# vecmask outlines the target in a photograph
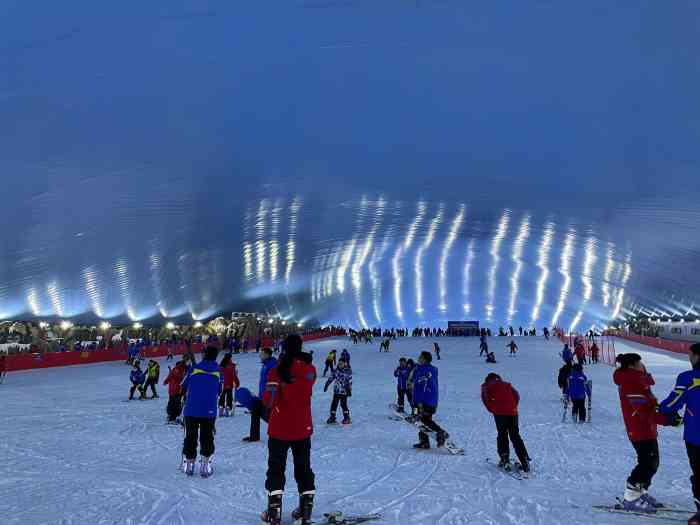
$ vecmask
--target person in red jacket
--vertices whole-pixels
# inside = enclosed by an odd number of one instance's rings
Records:
[[[481,395],[483,403],[489,412],[493,414],[498,433],[497,438],[497,448],[500,459],[499,466],[507,470],[511,470],[510,457],[509,438],[513,445],[516,454],[520,462],[521,471],[528,473],[530,469],[529,465],[530,459],[524,443],[519,433],[518,418],[518,406],[520,398],[518,392],[510,383],[504,382],[498,374],[489,373],[481,387]]]
[[[657,425],[668,425],[672,423],[668,418],[657,411],[658,403],[650,388],[655,384],[653,377],[647,372],[642,362],[641,356],[635,353],[619,354],[615,359],[620,366],[614,372],[613,379],[618,388],[623,417],[628,436],[637,454],[637,464],[628,478],[624,495],[623,506],[627,511],[655,513],[659,503],[647,493],[660,462],[657,435]]]
[[[163,384],[168,386],[169,401],[167,406],[168,424],[176,424],[182,411],[182,389],[181,384],[186,374],[187,369],[183,361],[178,361],[173,369],[171,369]]]
[[[262,402],[269,411],[268,434],[268,467],[265,486],[268,492],[268,508],[262,515],[262,522],[274,525],[281,525],[282,499],[284,490],[286,462],[289,449],[291,449],[294,461],[294,474],[299,494],[299,506],[293,513],[293,518],[301,525],[310,525],[315,491],[315,477],[311,467],[311,437],[313,430],[311,411],[311,396],[317,374],[310,355],[302,352],[302,337],[294,334],[287,336],[283,344],[283,353],[277,366],[269,371]]]
[[[582,345],[584,344],[579,341],[576,345],[574,351],[576,357],[579,365],[580,363],[581,365],[586,364],[586,352],[584,346]]]
[[[223,389],[219,397],[218,405],[219,407],[219,416],[227,417],[232,416],[235,396],[233,392],[240,387],[240,382],[238,377],[235,363],[233,362],[231,353],[226,353],[221,361],[220,366],[224,380]]]

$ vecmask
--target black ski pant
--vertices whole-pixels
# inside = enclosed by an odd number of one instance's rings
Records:
[[[700,511],[700,446],[692,444],[686,441],[686,448],[692,475],[690,479],[694,498],[697,509]]]
[[[140,397],[144,397],[145,396],[144,392],[146,391],[142,388],[142,385],[134,384],[133,383],[130,389],[129,398],[129,400],[133,399],[133,396],[137,389],[138,389],[140,393]]]
[[[222,408],[226,407],[230,410],[233,406],[233,389],[224,389],[219,397],[218,406]]]
[[[497,450],[500,458],[504,458],[509,459],[510,455],[509,440],[513,445],[515,453],[521,464],[529,463],[529,456],[522,438],[519,433],[518,416],[502,415],[495,415],[494,417],[497,430]]]
[[[182,409],[182,394],[175,394],[170,396],[169,397],[168,404],[166,409],[168,416],[168,421],[174,421],[181,415]]]
[[[488,348],[483,346],[481,346],[480,349],[480,357],[484,354],[488,354]]]
[[[349,410],[347,404],[347,395],[339,394],[334,394],[331,405],[330,411],[331,415],[335,416],[339,403],[344,414],[349,414]]]
[[[256,397],[257,398],[253,398],[252,405],[250,409],[251,415],[250,432],[249,437],[251,441],[260,441],[260,423],[261,419],[266,422],[268,422],[268,412],[263,403],[262,400]]]
[[[294,474],[299,494],[309,491],[315,490],[315,477],[311,467],[311,443],[310,438],[292,441],[279,440],[269,436],[268,443],[268,467],[265,486],[268,492],[284,490],[286,481],[285,474],[288,451],[291,449],[294,463]]]
[[[585,398],[581,399],[572,399],[572,421],[586,422],[586,402]]]
[[[433,431],[437,433],[441,433],[445,431],[431,418],[436,412],[436,407],[427,406],[423,406],[420,412],[420,421],[422,425]],[[419,441],[423,443],[429,442],[429,438],[427,433],[420,431],[419,434]]]
[[[651,485],[652,479],[658,469],[660,461],[658,443],[656,439],[631,442],[637,454],[637,464],[631,473],[627,481],[630,485],[640,485],[646,490]]]
[[[143,386],[143,393],[145,398],[147,391],[147,390],[150,386],[152,393],[153,398],[154,397],[158,397],[157,396],[156,386],[157,380],[153,378],[148,378]]]
[[[327,362],[326,361],[323,375],[324,378],[329,370],[330,370],[331,373],[333,373],[334,369],[333,363],[331,362]]]
[[[197,453],[197,445],[199,440],[199,451],[202,456],[209,457],[213,455],[215,450],[214,442],[215,426],[216,418],[208,418],[185,416],[185,436],[183,446],[183,455],[188,459],[192,460],[196,459]]]
[[[404,406],[404,397],[407,398],[409,405],[413,404],[412,403],[412,397],[411,393],[408,389],[404,389],[398,388],[397,389],[398,402],[397,403],[398,407],[403,408]]]

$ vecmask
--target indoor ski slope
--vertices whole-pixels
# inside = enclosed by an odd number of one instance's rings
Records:
[[[436,418],[466,450],[466,456],[451,456],[440,450],[415,451],[416,431],[406,423],[390,421],[388,404],[394,401],[395,384],[392,373],[400,356],[414,357],[432,346],[432,339],[404,339],[393,343],[391,353],[378,353],[378,344],[353,346],[345,340],[331,340],[305,345],[314,351],[317,368],[330,348],[350,349],[355,377],[350,406],[354,421],[351,427],[325,427],[331,393],[324,394],[322,378],[316,384],[313,405],[315,426],[312,461],[317,480],[316,517],[329,510],[340,509],[350,513],[382,512],[381,524],[634,524],[642,519],[593,511],[591,505],[613,503],[634,463],[634,454],[623,427],[616,390],[611,381],[612,368],[603,364],[586,368],[593,383],[593,424],[578,426],[561,422],[561,403],[556,381],[561,343],[534,338],[516,338],[521,350],[515,359],[505,355],[506,337],[489,340],[500,362],[487,366],[478,355],[478,339],[439,339],[443,359],[435,363],[440,369],[440,405]],[[266,443],[242,444],[250,420],[239,408],[234,418],[218,420],[214,478],[187,478],[178,471],[182,430],[164,424],[167,390],[161,386],[159,400],[126,403],[129,367],[117,362],[10,374],[0,389],[3,422],[0,428],[0,522],[8,524],[256,524],[265,504],[264,484]],[[495,426],[480,402],[480,384],[488,371],[497,371],[521,392],[521,431],[533,460],[533,478],[522,482],[502,474],[485,460],[495,457]],[[663,428],[660,433],[661,467],[653,486],[654,494],[667,503],[691,508],[689,472],[680,430]],[[642,354],[656,381],[655,392],[660,399],[671,389],[676,374],[688,367],[685,358],[647,350]],[[256,388],[259,366],[257,355],[237,356],[242,385]],[[297,501],[290,460],[284,513],[287,517]],[[161,382],[168,367],[162,362]],[[626,346],[618,342],[618,353]]]

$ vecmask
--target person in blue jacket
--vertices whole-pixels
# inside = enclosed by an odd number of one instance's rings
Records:
[[[666,415],[671,425],[678,426],[681,422],[678,411],[685,408],[682,420],[684,427],[684,439],[692,475],[690,479],[695,502],[698,512],[688,521],[688,525],[700,525],[700,343],[696,343],[690,346],[690,350],[688,355],[692,370],[681,373],[677,378],[675,388],[671,393],[659,406],[659,412]]]
[[[399,366],[394,370],[394,375],[397,379],[397,411],[402,413],[404,410],[404,397],[408,398],[409,404],[411,404],[411,393],[408,388],[408,379],[410,371],[411,371],[407,365],[407,360],[403,356],[399,361]]]
[[[341,355],[340,359],[346,360],[345,361],[348,366],[350,366],[350,355],[347,349],[343,349],[341,353]]]
[[[251,401],[247,407],[251,414],[249,435],[242,440],[245,442],[255,442],[260,441],[260,423],[261,419],[267,422],[266,410],[261,400],[267,384],[267,378],[269,371],[277,366],[277,360],[272,355],[272,350],[269,348],[264,348],[260,353],[261,367],[259,381],[258,397],[251,396]],[[240,403],[244,406],[247,405]]]
[[[418,362],[413,374],[413,403],[418,409],[419,418],[422,425],[435,432],[437,436],[436,440],[438,447],[442,447],[449,436],[432,418],[437,410],[439,396],[438,373],[438,369],[431,365],[432,359],[432,354],[426,351],[422,351],[419,357]],[[430,449],[430,444],[428,434],[421,430],[419,433],[419,443],[415,444],[413,448],[424,449]]]
[[[571,373],[568,378],[565,393],[572,402],[572,421],[582,423],[586,422],[586,406],[585,401],[588,394],[588,380],[583,371],[583,366],[580,364],[573,365]]]
[[[146,378],[146,374],[141,370],[139,361],[134,362],[134,367],[130,374],[130,380],[132,384],[129,395],[129,400],[132,400],[135,392],[138,388],[140,395],[139,399],[145,399],[145,391],[142,386],[144,383]]]
[[[573,362],[573,358],[574,356],[568,344],[565,344],[564,348],[561,355],[564,362],[570,364]]]
[[[223,387],[223,377],[217,361],[218,349],[213,346],[208,346],[204,352],[204,357],[201,361],[190,368],[182,384],[183,389],[187,392],[186,402],[184,410],[185,436],[183,444],[183,453],[185,464],[185,473],[189,476],[194,474],[195,462],[197,454],[197,442],[199,436],[200,454],[200,476],[209,477],[213,472],[211,464],[211,457],[215,451],[214,438],[218,399]]]

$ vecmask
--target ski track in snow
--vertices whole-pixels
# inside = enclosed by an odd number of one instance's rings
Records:
[[[436,418],[458,445],[465,447],[465,456],[452,456],[441,450],[416,451],[411,448],[417,437],[415,427],[389,419],[389,404],[395,401],[394,369],[400,356],[413,357],[432,346],[432,339],[399,339],[388,353],[378,353],[378,345],[355,345],[340,339],[309,343],[318,366],[331,348],[350,349],[354,373],[353,397],[349,399],[353,425],[325,427],[331,395],[322,391],[325,380],[320,377],[315,387],[313,405],[315,426],[312,459],[317,485],[316,517],[325,511],[340,509],[348,513],[382,512],[378,525],[547,524],[629,524],[641,521],[633,517],[595,512],[591,505],[613,503],[634,464],[634,452],[625,435],[611,367],[602,364],[585,369],[594,384],[593,424],[579,425],[561,421],[562,408],[556,383],[561,343],[528,337],[517,338],[521,351],[513,360],[498,350],[506,339],[493,337],[489,345],[500,353],[497,365],[486,365],[478,355],[478,340],[441,338],[442,360],[434,362],[440,370],[440,404]],[[204,523],[257,524],[265,502],[266,443],[244,444],[239,441],[248,433],[249,417],[239,408],[233,418],[217,420],[215,474],[211,479],[187,478],[178,470],[183,433],[180,428],[164,425],[167,388],[159,386],[160,399],[126,403],[129,368],[121,362],[12,373],[0,388],[5,423],[0,429],[0,513],[2,524],[179,525]],[[521,392],[520,429],[533,460],[533,478],[521,482],[499,471],[484,459],[496,460],[495,425],[480,401],[480,385],[488,371],[497,371]],[[689,472],[680,430],[660,428],[661,466],[651,490],[664,501],[682,508],[691,508]],[[655,393],[660,399],[671,390],[676,374],[688,367],[684,358],[641,347],[645,363],[656,379]],[[260,360],[252,354],[236,357],[243,386],[256,390]],[[290,456],[284,507],[285,517],[295,507],[297,497]],[[639,346],[617,342],[617,351],[641,351]],[[168,364],[162,361],[162,381]]]

